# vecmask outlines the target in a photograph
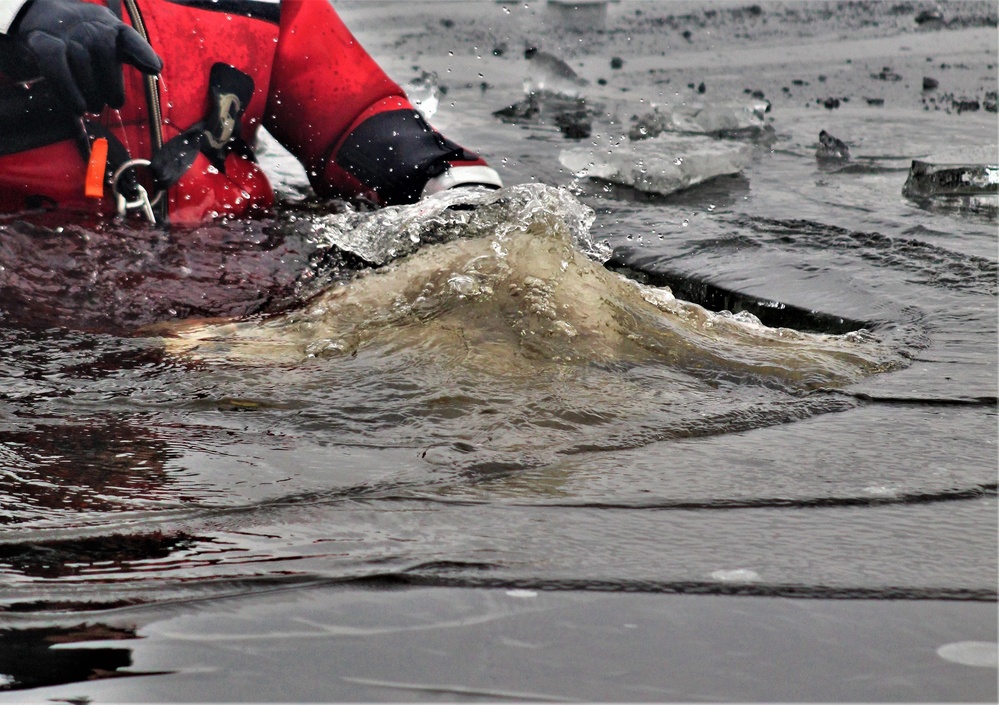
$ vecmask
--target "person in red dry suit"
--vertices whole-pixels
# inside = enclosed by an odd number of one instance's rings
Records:
[[[275,200],[271,185],[255,161],[253,149],[261,125],[303,163],[315,192],[322,197],[365,198],[379,205],[409,204],[437,191],[461,185],[502,186],[499,176],[480,157],[438,134],[351,35],[327,0],[0,0],[0,213],[49,207],[105,215],[136,212],[158,223],[195,224],[220,216],[245,216],[269,208]]]

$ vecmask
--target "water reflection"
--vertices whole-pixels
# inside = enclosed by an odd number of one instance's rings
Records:
[[[7,424],[0,432],[0,490],[7,498],[8,511],[17,507],[20,513],[38,510],[87,511],[118,509],[139,502],[164,498],[172,481],[166,465],[180,454],[154,432],[139,426],[142,420],[107,414],[84,418],[66,417],[59,421]],[[7,514],[5,520],[11,522],[12,516]]]
[[[306,267],[311,248],[307,242],[294,236],[289,237],[266,221],[212,224],[197,228],[162,230],[120,222],[65,224],[62,216],[55,213],[32,214],[0,224],[0,316],[17,325],[38,329],[54,326],[119,334],[153,322],[194,317],[241,316],[270,308],[278,309],[293,302],[297,278]]]
[[[184,534],[167,535],[158,532],[133,535],[105,534],[98,537],[0,544],[0,569],[8,568],[28,577],[51,579],[79,576],[97,572],[104,573],[134,570],[143,562],[162,560],[170,557],[172,553],[192,548],[197,540]]]
[[[129,640],[138,638],[134,630],[97,624],[81,624],[73,627],[55,627],[0,631],[0,691],[14,691],[127,676],[154,675],[150,673],[125,671],[132,663],[132,649],[122,647],[74,647],[73,645],[87,642]]]

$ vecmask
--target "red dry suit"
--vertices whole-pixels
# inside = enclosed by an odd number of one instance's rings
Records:
[[[148,77],[125,65],[125,107],[77,120],[61,110],[43,83],[16,84],[0,75],[0,212],[47,206],[111,216],[117,209],[112,179],[123,163],[133,159],[152,160],[152,164],[123,169],[117,187],[130,201],[141,184],[156,203],[158,219],[180,224],[198,223],[220,215],[245,216],[273,205],[273,189],[252,155],[257,131],[262,125],[301,161],[319,196],[366,197],[381,205],[413,202],[428,193],[465,182],[500,187],[499,177],[482,159],[436,133],[415,110],[400,87],[387,76],[351,35],[327,0],[283,0],[280,4],[247,0],[124,0],[122,19],[140,32],[165,62],[159,78]],[[95,138],[110,142],[102,197],[86,198],[84,184]]]

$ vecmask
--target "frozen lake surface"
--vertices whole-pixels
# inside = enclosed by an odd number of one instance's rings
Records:
[[[89,228],[34,214],[0,221],[0,700],[694,700],[996,700],[997,218],[995,209],[913,202],[901,194],[912,160],[997,152],[995,3],[947,3],[943,20],[916,21],[923,5],[623,2],[610,4],[605,29],[582,34],[557,27],[542,3],[334,2],[360,39],[401,84],[436,73],[437,127],[494,163],[510,189],[432,206],[370,214],[302,203],[303,175],[272,144],[262,159],[287,202],[273,219],[164,233],[119,224]],[[650,147],[625,135],[652,107],[684,113],[769,100],[759,131],[726,137],[746,166],[668,196],[576,174],[559,156],[592,151],[594,160]],[[562,58],[584,81],[558,86],[582,101],[592,136],[568,139],[555,119],[502,121],[492,113],[519,102],[547,69],[523,56],[530,45]],[[816,159],[823,129],[849,145],[850,160]],[[358,257],[387,265],[359,275]]]

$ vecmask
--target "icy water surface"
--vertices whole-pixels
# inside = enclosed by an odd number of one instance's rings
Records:
[[[143,625],[142,609],[225,596],[254,597],[273,587],[338,583],[551,590],[850,598],[994,601],[996,581],[996,213],[913,204],[900,196],[911,158],[996,143],[995,113],[954,114],[854,100],[835,110],[776,103],[766,119],[771,136],[745,141],[752,158],[742,171],[665,197],[574,175],[558,161],[562,150],[587,148],[551,127],[502,124],[491,112],[522,98],[520,84],[453,86],[434,121],[498,165],[509,187],[497,193],[446,194],[421,205],[374,213],[299,202],[301,179],[273,149],[263,159],[290,202],[272,219],[167,233],[124,224],[72,225],[36,213],[0,221],[0,619],[9,649],[31,649],[53,641],[132,639],[121,618]],[[823,128],[850,142],[851,161],[832,165],[815,160]],[[90,678],[86,663],[79,674],[47,680],[23,666],[0,689]],[[662,96],[662,84],[632,77],[629,92]],[[629,691],[631,699],[662,698],[665,691]],[[101,673],[129,665],[95,658]],[[595,128],[612,131],[614,120],[597,117]]]

